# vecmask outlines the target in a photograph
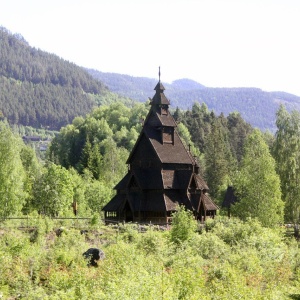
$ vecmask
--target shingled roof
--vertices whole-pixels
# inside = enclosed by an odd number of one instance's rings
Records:
[[[214,211],[220,208],[210,199],[210,198],[207,194],[203,194],[202,196],[202,200],[204,204],[205,209],[209,211]]]
[[[159,104],[170,105],[170,102],[166,96],[165,96],[163,91],[166,89],[164,88],[163,84],[159,81],[154,89],[156,92],[153,98],[152,99],[151,104]]]
[[[193,164],[194,160],[193,158],[184,146],[182,141],[176,131],[174,133],[174,144],[164,144],[160,142],[160,132],[151,126],[145,125],[143,131],[152,145],[159,158],[162,163],[170,163],[189,164]]]

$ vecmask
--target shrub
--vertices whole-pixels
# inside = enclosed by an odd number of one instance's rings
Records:
[[[184,206],[179,206],[177,212],[175,212],[172,216],[172,223],[170,235],[171,241],[176,244],[178,244],[191,240],[194,235],[197,228],[197,222],[194,217],[191,211],[186,210]]]

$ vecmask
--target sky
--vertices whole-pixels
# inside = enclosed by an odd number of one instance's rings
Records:
[[[294,0],[25,0],[0,0],[0,25],[12,32],[21,34],[31,46],[55,54],[64,59],[80,66],[95,69],[100,71],[117,73],[140,77],[158,78],[158,68],[161,67],[161,81],[170,83],[175,79],[189,78],[208,87],[255,87],[267,91],[283,91],[300,96],[300,0]]]

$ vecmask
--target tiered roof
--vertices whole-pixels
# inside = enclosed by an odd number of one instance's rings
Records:
[[[205,192],[209,191],[206,183],[198,173],[199,166],[194,158],[184,145],[176,130],[177,125],[169,110],[170,101],[164,94],[165,89],[163,85],[160,81],[160,71],[159,73],[159,81],[155,88],[155,94],[150,103],[151,107],[145,121],[141,132],[137,141],[128,158],[129,170],[123,179],[117,184],[115,188],[118,192],[116,196],[102,209],[106,211],[121,211],[128,204],[132,212],[140,211],[149,212],[160,212],[175,211],[178,204],[183,205],[188,209],[199,212],[200,206],[207,210],[214,211],[218,208]]]

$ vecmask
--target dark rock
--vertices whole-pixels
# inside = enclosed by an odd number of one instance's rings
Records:
[[[83,253],[84,258],[88,261],[88,266],[92,266],[97,267],[98,265],[97,261],[102,260],[105,258],[105,255],[103,251],[97,248],[89,248],[88,250]]]
[[[55,230],[55,232],[57,237],[60,237],[64,231],[64,228],[62,227]]]

